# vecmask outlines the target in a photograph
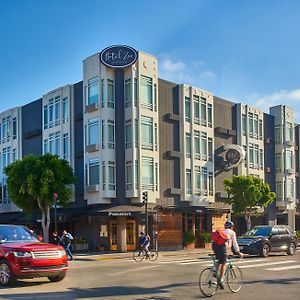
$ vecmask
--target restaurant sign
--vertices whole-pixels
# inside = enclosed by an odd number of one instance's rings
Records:
[[[115,217],[124,216],[128,217],[132,215],[132,213],[130,212],[109,212],[108,215],[109,216]]]

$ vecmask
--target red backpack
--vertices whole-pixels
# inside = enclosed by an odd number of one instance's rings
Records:
[[[224,245],[228,239],[228,237],[226,233],[223,229],[217,229],[217,230],[212,232],[212,241],[217,245]]]

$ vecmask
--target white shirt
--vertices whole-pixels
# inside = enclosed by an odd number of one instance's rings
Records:
[[[234,232],[233,230],[228,228],[224,230],[228,237],[227,244],[227,249],[231,251],[233,245],[234,250],[237,252],[241,251],[240,250],[237,242],[235,230]]]

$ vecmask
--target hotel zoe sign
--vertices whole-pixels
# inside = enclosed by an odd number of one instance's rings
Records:
[[[124,68],[129,66],[135,63],[138,57],[138,52],[134,49],[128,46],[121,45],[117,45],[115,46],[111,46],[101,51],[100,56],[100,61],[105,65],[112,68]]]

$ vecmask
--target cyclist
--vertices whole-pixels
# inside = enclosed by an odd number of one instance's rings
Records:
[[[227,221],[224,225],[225,230],[219,230],[218,233],[220,236],[220,242],[218,243],[214,242],[212,243],[212,247],[218,260],[219,268],[219,285],[221,289],[224,289],[223,278],[224,280],[224,274],[226,269],[227,255],[227,249],[231,250],[232,246],[237,253],[242,259],[243,255],[240,251],[236,238],[236,234],[233,229],[234,225],[234,223],[230,221]]]
[[[142,250],[143,248],[146,253],[147,258],[149,255],[149,249],[148,249],[150,245],[150,236],[148,234],[144,234],[142,231],[140,237],[139,243]]]

